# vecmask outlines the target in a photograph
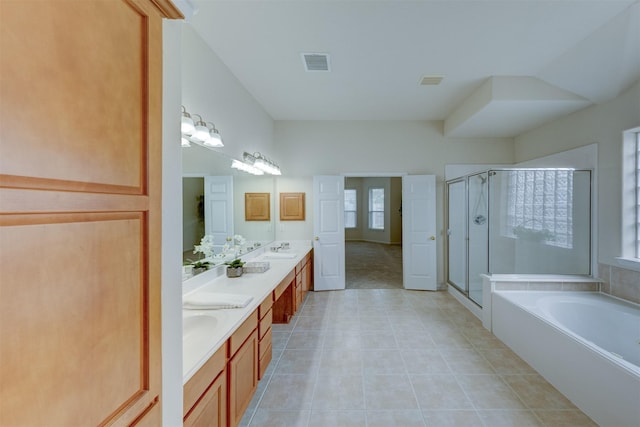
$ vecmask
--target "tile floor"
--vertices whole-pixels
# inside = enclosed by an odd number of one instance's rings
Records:
[[[596,426],[593,422],[482,326],[478,320],[446,292],[427,292],[381,289],[353,289],[342,291],[309,293],[302,307],[289,325],[273,325],[273,359],[242,421],[241,426],[328,426],[410,427],[415,426]]]

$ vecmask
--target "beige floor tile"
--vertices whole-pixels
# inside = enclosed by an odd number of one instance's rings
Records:
[[[355,374],[360,375],[363,373],[363,357],[361,352],[359,349],[351,350],[345,350],[338,348],[326,348],[326,346],[321,355],[320,368],[320,373],[323,375],[331,374],[346,375],[350,374],[355,375]]]
[[[285,349],[278,361],[275,371],[276,374],[302,374],[311,376],[316,375],[320,366],[322,352],[319,350],[315,350],[293,349],[295,350]]]
[[[436,349],[437,347],[430,334],[423,330],[400,330],[402,331],[395,330],[395,337],[399,348],[416,350],[421,349]]]
[[[362,332],[360,335],[360,349],[365,350],[393,349],[398,347],[394,334],[391,332]]]
[[[401,410],[395,411],[390,410],[386,411],[367,411],[366,415],[367,421],[367,427],[389,427],[393,426],[404,427],[425,427],[425,423],[422,415],[419,410]]]
[[[476,348],[479,353],[486,359],[488,360],[498,374],[535,374],[536,372],[524,361],[508,348]]]
[[[382,410],[417,409],[418,407],[409,379],[406,375],[379,375],[364,375],[364,382],[365,401],[367,410]]]
[[[304,375],[274,375],[272,376],[260,402],[258,407],[261,409],[282,410],[300,410],[311,409],[311,405],[313,396],[313,391],[315,384],[315,377]]]
[[[447,363],[438,350],[434,349],[418,350],[409,350],[403,349],[401,352],[402,358],[408,374],[450,374],[451,371]]]
[[[478,413],[485,426],[496,427],[534,427],[543,426],[543,425],[533,412],[526,410],[479,410]]]
[[[291,331],[282,331],[272,330],[272,347],[275,349],[284,349],[291,334]]]
[[[405,367],[402,361],[402,357],[400,351],[396,349],[392,349],[390,350],[373,350],[369,351],[365,350],[362,351],[362,360],[363,370],[365,374],[402,374],[406,373]]]
[[[254,415],[250,425],[253,427],[281,427],[285,426],[290,427],[307,427],[309,424],[310,411],[306,410],[298,411],[286,411],[274,410],[258,409]]]
[[[332,411],[312,410],[309,422],[309,427],[367,427],[366,416],[366,412],[362,410],[338,411]]]
[[[312,404],[312,409],[325,410],[342,410],[346,409],[353,410],[365,408],[363,385],[363,375],[337,375],[332,373],[328,375],[319,375],[316,382]]]
[[[321,331],[296,331],[294,330],[291,334],[286,346],[286,349],[318,349],[318,350],[322,348],[324,336]]]
[[[482,426],[482,421],[475,410],[423,410],[423,416],[428,426],[439,427],[463,427]]]
[[[506,383],[504,383],[498,375],[456,375],[456,378],[466,394],[477,409],[509,409],[513,410],[526,409],[525,405]]]
[[[323,348],[326,349],[337,349],[345,351],[354,350],[360,351],[360,336],[359,327],[354,330],[327,330],[324,335]]]
[[[586,415],[577,409],[575,410],[538,410],[534,411],[537,416],[543,423],[547,427],[597,427],[597,424]]]
[[[322,330],[326,329],[331,320],[327,317],[319,316],[298,316],[297,320],[296,325],[293,330],[293,332],[312,330]]]
[[[410,375],[410,379],[418,401],[420,408],[424,410],[441,409],[473,409],[472,405],[454,376],[449,374],[431,374],[429,375]]]
[[[448,327],[450,328],[441,328],[429,329],[430,335],[438,348],[472,348],[472,346],[463,333],[456,329]]]
[[[440,353],[450,368],[452,372],[460,374],[494,374],[495,372],[491,364],[481,355],[475,350],[470,348],[463,351],[456,349],[444,348],[446,349],[440,349]]]
[[[554,410],[563,409],[576,410],[577,408],[563,395],[539,375],[536,374],[532,375],[503,375],[502,378],[515,392],[526,405],[529,409]]]
[[[370,331],[391,333],[393,332],[390,321],[386,316],[359,315],[359,322],[360,330],[364,332],[370,332]]]

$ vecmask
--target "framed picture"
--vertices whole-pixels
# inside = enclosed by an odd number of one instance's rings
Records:
[[[270,221],[270,193],[245,193],[245,221]]]
[[[301,221],[305,220],[305,193],[280,193],[280,221]]]

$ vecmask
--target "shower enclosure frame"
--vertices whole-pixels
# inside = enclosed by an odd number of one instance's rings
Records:
[[[487,173],[486,194],[488,233],[486,243],[486,274],[501,273],[491,271],[491,204],[491,181],[496,172],[521,171],[560,171],[585,172],[589,173],[588,216],[589,231],[588,242],[588,273],[584,276],[593,277],[594,269],[593,241],[595,232],[594,225],[594,207],[593,203],[594,191],[594,170],[585,168],[573,168],[553,167],[549,168],[535,167],[514,167],[510,168],[491,168],[470,173],[445,181],[445,201],[444,205],[445,237],[444,247],[445,259],[444,265],[445,271],[445,282],[453,287],[476,306],[481,308],[483,306],[469,296],[470,283],[469,278],[470,271],[469,266],[469,222],[470,218],[469,178]],[[450,185],[464,182],[464,197],[465,247],[464,256],[465,270],[464,274],[465,282],[462,286],[451,280],[450,269],[450,237],[451,233],[450,222]]]

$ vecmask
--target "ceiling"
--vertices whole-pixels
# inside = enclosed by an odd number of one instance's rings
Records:
[[[232,1],[191,0],[195,12],[189,22],[245,87],[275,120],[442,120],[445,134],[455,137],[513,137],[555,118],[616,97],[640,78],[640,0],[473,0],[373,1],[292,0]],[[301,53],[329,53],[331,72],[306,72]],[[426,75],[444,76],[439,85],[423,86],[418,83]]]

